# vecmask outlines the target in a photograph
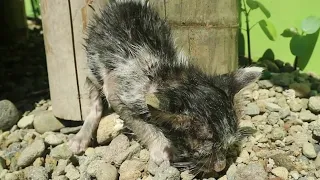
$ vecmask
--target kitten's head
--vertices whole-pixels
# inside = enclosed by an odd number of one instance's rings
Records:
[[[167,138],[170,139],[176,150],[173,161],[177,167],[187,167],[198,171],[219,172],[225,169],[226,165],[226,159],[227,155],[232,149],[243,137],[247,136],[249,131],[238,128],[238,117],[234,102],[236,94],[245,87],[258,79],[261,75],[263,69],[258,67],[251,67],[247,68],[242,68],[230,73],[218,76],[210,77],[202,76],[193,82],[187,82],[167,93],[170,99],[169,108],[171,115],[160,116],[153,122],[161,128]]]

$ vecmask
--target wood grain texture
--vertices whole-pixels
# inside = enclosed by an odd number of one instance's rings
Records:
[[[48,0],[41,0],[42,24],[43,22],[44,39],[48,70],[50,93],[53,108],[53,112],[56,117],[64,119],[81,119],[80,114],[80,106],[78,96],[77,84],[74,60],[74,56],[70,19],[70,15],[68,1],[64,0],[58,0],[54,1]]]
[[[80,1],[70,1],[73,28],[74,40],[75,55],[78,80],[81,111],[81,116],[83,120],[88,114],[89,112],[90,103],[89,99],[88,88],[85,83],[87,73],[86,54],[83,46],[85,42],[83,41],[86,36],[87,30],[87,26],[90,21],[91,17],[96,13],[100,13],[100,9],[109,1],[105,0],[93,0],[95,1],[87,0],[82,0]],[[77,119],[80,120],[82,119]]]

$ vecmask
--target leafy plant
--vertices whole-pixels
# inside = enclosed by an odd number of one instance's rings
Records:
[[[296,70],[298,66],[298,62],[302,57],[308,57],[310,58],[318,37],[320,26],[320,19],[319,17],[311,16],[307,16],[301,23],[301,29],[299,32],[298,28],[294,27],[288,28],[283,31],[281,35],[284,37],[291,38],[290,43],[290,48],[291,52],[295,57],[294,63],[294,67]],[[307,58],[305,64],[309,59]]]
[[[251,53],[251,48],[250,31],[255,25],[259,24],[259,25],[263,31],[270,40],[275,41],[277,37],[277,34],[276,29],[272,23],[268,20],[271,16],[270,12],[260,1],[256,0],[242,0],[243,2],[243,6],[240,10],[244,13],[246,21],[246,25],[247,43],[248,54],[249,64],[253,63],[252,62]],[[250,13],[254,10],[257,10],[255,9],[260,9],[267,19],[263,19],[255,23],[254,25],[250,26],[249,17]]]

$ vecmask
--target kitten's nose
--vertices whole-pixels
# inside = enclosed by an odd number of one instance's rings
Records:
[[[226,165],[226,160],[218,160],[220,161],[216,161],[214,165],[214,171],[219,172],[225,169]]]

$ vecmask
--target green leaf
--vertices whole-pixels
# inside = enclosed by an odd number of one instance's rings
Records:
[[[303,36],[297,35],[296,35],[292,37],[290,41],[290,50],[293,55],[298,56],[302,56],[305,50],[306,45],[305,44],[305,40],[304,42]]]
[[[252,0],[246,0],[246,4],[253,10],[258,8],[259,6],[257,2],[258,1]]]
[[[294,27],[290,27],[292,28],[288,28],[283,31],[281,35],[284,37],[293,37],[295,35],[299,35],[298,29]]]
[[[261,2],[257,1],[255,2],[259,5],[258,6],[267,18],[270,18],[271,16],[270,12]]]
[[[301,27],[304,33],[308,34],[312,34],[316,32],[320,27],[320,18],[314,16],[310,16],[306,18],[302,21]]]
[[[271,41],[275,41],[277,37],[277,32],[275,27],[271,21],[266,20],[263,20],[259,21],[259,24],[261,28],[265,34]]]

